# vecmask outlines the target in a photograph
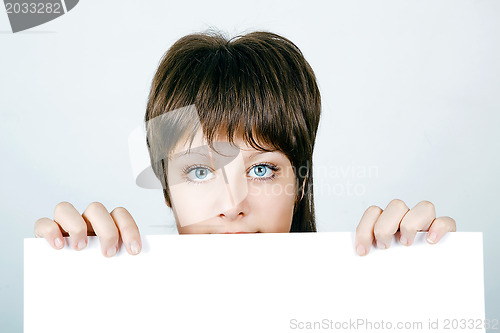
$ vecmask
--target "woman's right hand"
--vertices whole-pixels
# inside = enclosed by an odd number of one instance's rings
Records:
[[[70,236],[70,246],[76,250],[81,250],[86,247],[88,241],[87,236],[98,236],[100,240],[102,254],[107,257],[112,257],[117,253],[122,243],[124,244],[128,252],[133,255],[140,253],[142,245],[138,228],[134,220],[128,211],[122,207],[118,207],[109,213],[102,203],[96,202],[91,203],[81,215],[74,207],[73,205],[67,202],[62,202],[55,206],[54,219],[42,218],[36,221],[34,231],[36,237],[45,238],[54,249],[62,249],[65,243],[63,237]]]

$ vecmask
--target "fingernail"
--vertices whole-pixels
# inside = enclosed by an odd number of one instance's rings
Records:
[[[356,249],[357,254],[360,256],[366,255],[365,254],[366,252],[364,246],[363,246],[360,244],[359,244]]]
[[[113,256],[117,253],[117,249],[116,246],[112,246],[114,247],[109,248],[106,253],[107,256],[109,257]]]
[[[87,245],[85,240],[80,240],[78,244],[77,245],[77,249],[80,250],[84,249],[86,246]]]
[[[56,238],[54,242],[56,248],[61,249],[64,245],[64,244],[61,238]]]
[[[404,245],[407,245],[408,243],[408,241],[406,237],[402,236],[400,238],[400,243]]]
[[[432,244],[434,244],[435,243],[437,238],[437,234],[434,232],[433,232],[427,237],[427,241]]]
[[[380,249],[386,249],[387,247],[385,243],[381,242],[378,241],[377,243],[377,247]]]
[[[130,247],[132,254],[136,255],[137,254],[140,252],[140,246],[138,242],[136,241],[134,241],[130,243]]]

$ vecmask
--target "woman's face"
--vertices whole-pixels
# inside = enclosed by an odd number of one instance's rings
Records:
[[[297,190],[295,175],[291,164],[286,155],[278,151],[264,152],[254,149],[241,140],[234,139],[234,145],[226,141],[214,142],[215,151],[208,147],[200,130],[195,137],[189,150],[189,143],[183,144],[182,139],[169,157],[167,173],[171,201],[179,233],[184,234],[213,233],[227,233],[286,232],[290,231]]]

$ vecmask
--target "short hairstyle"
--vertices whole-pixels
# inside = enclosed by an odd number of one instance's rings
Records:
[[[262,151],[279,150],[287,156],[294,170],[297,183],[297,193],[290,232],[316,231],[314,212],[312,167],[312,156],[321,110],[321,98],[314,72],[297,46],[286,38],[274,33],[259,31],[228,38],[218,32],[211,31],[184,36],[172,45],[162,58],[152,82],[145,115],[148,148],[154,173],[162,183],[165,201],[171,208],[171,202],[166,173],[167,156],[174,148],[181,135],[166,132],[163,126],[153,126],[151,120],[193,104],[196,108],[205,139],[210,146],[221,135],[231,143],[236,136],[242,138],[249,146]],[[192,138],[195,131],[187,126],[181,126],[182,122],[174,116],[176,132],[190,130]]]

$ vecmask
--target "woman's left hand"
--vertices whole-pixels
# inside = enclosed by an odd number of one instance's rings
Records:
[[[436,218],[434,205],[428,201],[422,201],[410,210],[402,200],[394,199],[388,205],[384,211],[379,206],[370,206],[363,215],[356,229],[356,236],[355,247],[357,254],[362,256],[368,254],[372,244],[376,244],[377,248],[385,249],[390,246],[393,237],[399,230],[399,243],[409,246],[413,243],[415,236],[418,231],[428,231],[426,239],[428,243],[433,244],[437,243],[447,232],[456,231],[456,224],[455,220],[449,217],[442,217]]]

